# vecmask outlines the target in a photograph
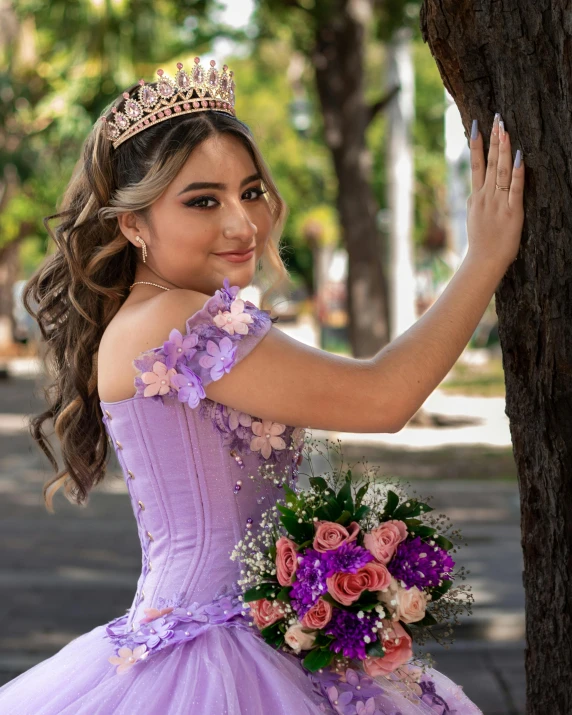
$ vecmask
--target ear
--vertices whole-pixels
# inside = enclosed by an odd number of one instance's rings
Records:
[[[141,248],[140,242],[136,241],[136,236],[140,236],[147,244],[149,240],[148,229],[141,219],[133,212],[126,212],[118,215],[117,218],[119,227],[122,234],[137,248]]]

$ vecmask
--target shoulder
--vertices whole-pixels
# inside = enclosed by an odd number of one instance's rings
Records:
[[[98,386],[101,399],[112,402],[132,396],[134,391],[133,382],[133,360],[142,353],[162,345],[167,340],[171,330],[176,329],[184,334],[189,320],[202,311],[213,297],[199,292],[181,289],[172,289],[147,300],[122,307],[109,324],[103,334],[98,351]]]

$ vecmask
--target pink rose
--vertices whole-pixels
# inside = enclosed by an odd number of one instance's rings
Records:
[[[254,623],[260,629],[264,628],[279,620],[284,617],[285,613],[281,605],[274,606],[272,602],[266,599],[261,599],[248,603],[248,604],[252,612]]]
[[[308,650],[313,647],[316,636],[315,630],[307,633],[300,623],[296,623],[287,629],[284,635],[285,642],[296,652],[298,653],[302,650]]]
[[[360,528],[358,522],[351,522],[348,529],[341,525],[334,522],[326,521],[315,521],[316,531],[313,544],[313,548],[320,552],[336,549],[343,543],[354,541],[357,537]]]
[[[394,671],[398,668],[403,665],[413,657],[412,642],[410,637],[399,623],[392,623],[386,620],[382,620],[383,627],[380,631],[380,638],[382,645],[385,649],[385,654],[383,657],[373,658],[367,657],[363,662],[363,667],[366,673],[371,677],[384,676]]]
[[[297,556],[297,551],[295,543],[286,537],[281,536],[276,543],[276,558],[277,580],[281,586],[287,586],[291,584],[298,565]]]
[[[302,625],[306,628],[319,629],[323,628],[331,619],[333,608],[331,604],[322,598],[320,597],[316,603],[307,611],[301,621]]]
[[[377,591],[387,588],[391,580],[391,576],[384,565],[374,562],[370,562],[354,573],[337,573],[326,579],[327,588],[330,594],[343,605],[349,605],[358,599],[364,590]]]
[[[381,524],[379,527],[375,528],[370,532],[364,535],[364,546],[370,551],[377,561],[383,564],[387,564],[394,555],[398,545],[407,537],[407,527],[405,523],[399,520],[391,520]]]
[[[391,582],[387,591],[379,596],[379,600],[386,605],[393,614],[391,618],[408,623],[414,623],[423,619],[425,615],[427,603],[427,597],[425,593],[414,586],[410,588],[404,588],[400,586],[396,580],[392,577]]]

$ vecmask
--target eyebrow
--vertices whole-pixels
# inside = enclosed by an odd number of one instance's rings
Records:
[[[227,188],[227,185],[223,183],[207,182],[195,182],[186,186],[178,195],[194,190],[213,189],[223,190]],[[262,177],[258,172],[243,179],[240,185],[241,188],[246,185],[256,180],[260,180]]]

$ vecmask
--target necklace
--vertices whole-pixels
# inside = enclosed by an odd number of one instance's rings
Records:
[[[161,285],[146,281],[135,281],[130,287],[130,291],[134,286],[135,285],[140,284],[144,284],[149,285],[160,288],[167,291],[172,290],[169,288]]]

